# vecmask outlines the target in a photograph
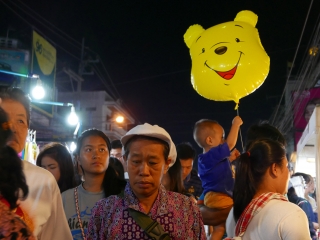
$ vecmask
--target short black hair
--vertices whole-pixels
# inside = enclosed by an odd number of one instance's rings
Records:
[[[113,140],[111,143],[111,149],[116,149],[120,148],[121,149],[123,145],[122,144],[120,140]]]
[[[278,129],[267,122],[265,121],[264,121],[257,124],[252,125],[248,130],[247,132],[246,145],[246,149],[250,148],[251,143],[258,139],[271,139],[280,143],[284,145],[285,146],[286,145],[286,141],[284,136],[283,135]]]
[[[176,146],[177,154],[177,158],[181,160],[184,160],[192,158],[194,161],[196,154],[196,152],[192,145],[188,142],[184,142],[182,143],[181,143]]]
[[[124,168],[122,164],[117,158],[111,157],[109,159],[109,163],[114,169],[116,171],[117,175],[119,178],[124,180],[125,179],[124,176]]]
[[[28,97],[21,89],[17,88],[5,88],[7,89],[3,89],[0,93],[0,97],[2,100],[3,101],[8,100],[12,100],[18,102],[22,104],[26,111],[27,117],[27,123],[29,127],[30,117],[31,107],[29,95]]]

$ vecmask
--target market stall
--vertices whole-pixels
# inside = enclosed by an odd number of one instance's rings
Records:
[[[297,150],[295,168],[295,172],[301,172],[309,174],[315,178],[316,194],[317,202],[317,206],[320,206],[320,191],[319,193],[320,185],[320,135],[320,105],[317,105],[314,110],[304,131],[297,145]],[[318,209],[318,216],[319,214],[319,207]]]

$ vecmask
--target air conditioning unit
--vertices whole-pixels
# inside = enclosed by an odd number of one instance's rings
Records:
[[[15,49],[18,48],[18,40],[14,39],[0,38],[0,48],[11,48]]]

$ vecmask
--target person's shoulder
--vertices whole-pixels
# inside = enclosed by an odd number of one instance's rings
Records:
[[[122,198],[117,195],[112,195],[110,196],[102,199],[97,202],[96,205],[103,206],[111,208],[115,206],[115,204],[122,202]]]
[[[122,201],[123,199],[117,195],[112,195],[110,196],[102,199],[96,202],[94,207],[95,209],[99,209],[98,212],[103,211],[105,215],[106,214],[116,211],[115,210],[115,209],[120,210],[120,209],[122,205]]]
[[[64,197],[69,196],[73,196],[74,194],[74,188],[70,189],[69,189],[61,193],[62,196]]]
[[[225,141],[224,143],[218,145],[214,147],[211,147],[209,151],[207,152],[211,153],[224,152],[228,152],[229,154],[230,150],[228,145]]]
[[[191,171],[191,176],[194,177],[192,176],[200,177],[198,175],[198,171],[197,170],[193,168]]]
[[[287,215],[298,214],[302,213],[304,216],[305,214],[301,208],[297,205],[288,201],[271,200],[267,205],[268,205],[268,211],[272,211],[276,214],[282,214]]]
[[[27,172],[27,174],[31,173],[38,174],[46,176],[51,176],[49,177],[50,179],[54,178],[52,174],[48,171],[27,161],[22,161],[23,163],[23,171],[26,172]]]
[[[168,201],[174,204],[174,205],[178,205],[180,206],[184,205],[197,206],[197,205],[190,197],[183,194],[182,194],[175,192],[167,191]]]
[[[54,186],[52,185],[57,185],[56,179],[54,177],[50,172],[27,161],[23,161],[23,171],[26,177],[27,183],[29,186],[30,184],[33,185],[33,184],[40,185],[49,185]]]

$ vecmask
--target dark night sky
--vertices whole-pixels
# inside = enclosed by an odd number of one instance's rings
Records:
[[[109,1],[58,0],[52,1],[29,0],[25,2],[28,6],[57,27],[80,42],[83,36],[88,47],[100,55],[122,100],[133,115],[141,123],[147,122],[164,127],[172,136],[176,144],[182,141],[190,141],[196,146],[192,138],[192,129],[195,122],[202,118],[215,119],[220,122],[227,132],[235,115],[234,102],[217,102],[204,99],[193,90],[190,79],[191,62],[188,49],[183,40],[183,35],[190,25],[201,24],[205,29],[223,22],[232,21],[238,12],[242,10],[251,10],[259,16],[257,25],[262,43],[271,60],[270,72],[264,84],[253,93],[241,100],[240,105],[240,116],[244,119],[243,134],[250,125],[260,119],[268,119],[279,100],[286,79],[287,67],[287,61],[292,61],[309,6],[310,1],[293,0],[225,1],[204,0],[192,1],[185,0],[155,1],[138,0],[122,1],[117,0]],[[25,10],[31,12],[18,0],[6,1],[0,0],[0,35],[4,36],[9,25],[13,26],[16,31],[21,33],[29,26],[4,5],[2,1],[7,4],[29,22],[53,41],[57,48],[59,62],[66,62],[77,71],[78,61],[65,53],[61,46],[80,58],[80,49],[75,48],[66,41],[51,32],[52,26],[44,27],[37,21],[27,16],[18,6]],[[317,19],[320,7],[320,1],[314,1],[309,18],[296,65],[298,67]],[[92,90],[106,89],[96,77],[93,82],[85,82],[85,89]],[[87,50],[88,56],[96,57]],[[116,93],[110,85],[110,90]],[[17,33],[10,31],[12,35]]]

